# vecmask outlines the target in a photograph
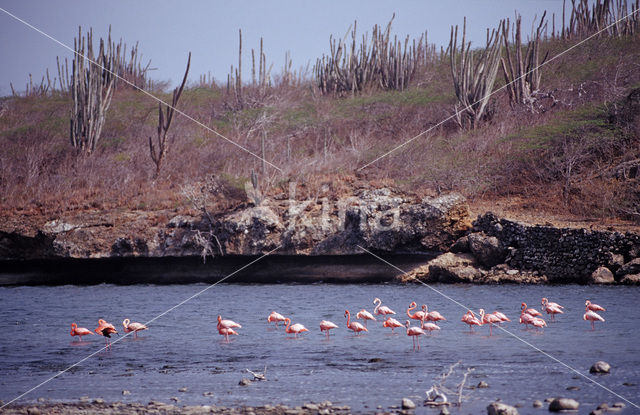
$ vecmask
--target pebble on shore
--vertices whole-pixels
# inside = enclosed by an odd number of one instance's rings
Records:
[[[590,369],[590,373],[595,374],[601,374],[610,373],[611,365],[606,362],[602,361],[598,361],[592,365]]]
[[[556,398],[551,401],[549,408],[549,412],[558,412],[566,410],[577,410],[579,407],[579,402],[573,399],[567,398]]]

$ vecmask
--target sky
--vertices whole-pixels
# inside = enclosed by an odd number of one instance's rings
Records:
[[[238,66],[238,29],[242,30],[244,79],[250,79],[251,48],[259,50],[260,37],[264,38],[267,65],[273,64],[272,74],[281,72],[286,52],[290,53],[294,68],[313,66],[315,60],[329,51],[329,35],[343,37],[356,20],[358,33],[370,32],[374,24],[386,25],[395,12],[392,33],[402,37],[418,38],[424,31],[428,32],[429,42],[443,47],[448,44],[451,25],[462,25],[463,17],[467,16],[467,37],[478,47],[486,40],[486,27],[496,27],[501,18],[512,17],[516,9],[522,16],[523,30],[530,27],[535,16],[539,18],[544,10],[556,14],[556,26],[560,22],[562,14],[562,0],[404,0],[400,1],[364,0],[324,0],[320,1],[286,0],[188,1],[142,0],[136,1],[112,0],[107,2],[68,0],[0,0],[0,8],[18,17],[71,48],[79,26],[85,31],[93,27],[94,42],[101,36],[105,37],[111,24],[113,39],[122,39],[128,46],[139,42],[139,50],[145,62],[151,59],[151,78],[177,84],[184,74],[188,52],[193,52],[189,81],[196,82],[201,74],[209,73],[219,82],[225,82],[231,65]],[[72,52],[0,10],[0,97],[11,94],[10,81],[18,91],[24,90],[30,72],[38,82],[48,68],[51,76],[57,76],[56,56],[71,58]]]

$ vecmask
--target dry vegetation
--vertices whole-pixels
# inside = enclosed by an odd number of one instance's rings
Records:
[[[66,210],[103,209],[189,209],[189,201],[183,196],[183,188],[205,182],[213,175],[226,188],[243,189],[253,170],[259,173],[262,190],[273,197],[288,192],[288,182],[297,181],[308,195],[318,194],[322,185],[330,183],[335,194],[348,191],[355,179],[390,184],[403,191],[418,194],[434,194],[444,191],[459,191],[473,200],[513,199],[521,201],[521,207],[552,213],[562,211],[589,218],[617,218],[640,221],[640,91],[631,92],[640,87],[640,34],[600,36],[542,67],[540,87],[532,104],[512,105],[505,89],[490,98],[483,121],[471,130],[460,130],[453,119],[362,171],[357,168],[453,114],[456,100],[448,56],[423,43],[424,53],[401,92],[364,84],[358,93],[324,93],[312,78],[273,75],[266,84],[260,67],[260,81],[241,84],[242,106],[238,102],[237,78],[229,85],[218,85],[205,79],[184,89],[179,109],[281,168],[282,173],[177,114],[168,135],[170,147],[158,176],[148,148],[148,138],[157,135],[157,103],[132,88],[118,88],[114,92],[100,140],[91,156],[75,151],[69,141],[69,121],[72,104],[70,93],[48,89],[30,94],[0,98],[0,203],[1,215],[54,215]],[[540,53],[554,56],[577,42],[579,35],[546,37],[540,44]],[[166,102],[172,97],[158,89],[153,93]],[[494,89],[505,84],[499,73]]]

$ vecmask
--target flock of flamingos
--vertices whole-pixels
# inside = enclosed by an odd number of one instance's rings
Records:
[[[397,314],[388,307],[382,306],[380,298],[375,298],[373,302],[376,306],[373,313],[387,319],[382,323],[383,327],[394,329],[404,327],[408,336],[412,337],[414,349],[420,349],[419,336],[435,330],[440,330],[437,321],[446,320],[438,311],[428,311],[427,305],[422,305],[421,311],[412,312],[417,306],[416,302],[411,302],[406,312],[407,316],[414,320],[420,321],[420,327],[412,327],[409,319],[403,324],[390,316]],[[484,309],[480,309],[478,317],[473,311],[469,310],[462,316],[461,321],[469,325],[471,331],[474,326],[489,325],[491,336],[493,325],[511,321],[503,313],[496,311],[487,315]],[[528,307],[526,303],[521,303],[520,324],[530,325],[538,329],[548,326],[539,311]],[[364,320],[364,324],[351,320],[350,312],[346,310],[344,315],[347,319],[346,327],[358,335],[362,332],[367,332],[367,320],[377,321],[374,315],[363,309],[356,314],[356,319]],[[286,333],[297,335],[301,333],[310,331],[301,323],[291,324],[291,320],[274,311],[267,318],[268,323],[284,323]],[[234,329],[241,328],[241,325],[231,320],[227,320],[218,315],[217,331],[228,343],[230,335],[239,335]],[[591,322],[592,329],[595,329],[595,321],[606,321],[595,311],[605,311],[605,308],[586,300],[585,305],[585,313],[582,318]],[[105,338],[106,347],[110,348],[110,335],[118,333],[114,326],[100,318],[99,325],[94,331]],[[556,314],[563,314],[564,307],[554,302],[549,302],[547,298],[542,298],[543,310],[554,319]],[[122,324],[126,333],[133,332],[136,337],[139,331],[146,330],[146,325],[125,319]],[[80,340],[85,335],[94,335],[92,331],[72,323],[70,336],[79,336]],[[325,332],[328,339],[330,330],[338,327],[334,322],[323,320],[319,324],[321,332]]]

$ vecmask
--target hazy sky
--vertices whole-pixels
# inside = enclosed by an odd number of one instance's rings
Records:
[[[251,48],[258,50],[260,36],[264,38],[267,63],[273,63],[273,72],[279,72],[284,62],[285,52],[290,51],[294,69],[311,64],[328,51],[329,35],[342,36],[356,19],[359,33],[370,32],[374,24],[386,24],[394,13],[393,33],[403,37],[407,35],[416,38],[427,29],[430,42],[447,46],[451,25],[462,24],[463,16],[467,16],[467,33],[476,46],[484,42],[487,27],[495,27],[500,18],[513,16],[515,9],[523,16],[523,28],[529,28],[534,17],[547,9],[549,17],[555,12],[557,26],[562,16],[562,0],[435,0],[405,0],[401,1],[363,0],[340,0],[305,1],[301,0],[261,1],[145,1],[111,0],[107,2],[38,0],[0,0],[0,7],[71,47],[79,25],[84,29],[94,28],[94,41],[100,36],[106,36],[110,23],[114,39],[121,38],[129,45],[139,42],[139,49],[145,60],[151,59],[154,79],[178,82],[184,71],[188,51],[192,52],[191,80],[196,82],[200,74],[210,72],[219,81],[225,80],[231,65],[238,65],[238,28],[243,32],[243,64],[247,80],[250,67]],[[30,73],[39,81],[47,67],[52,77],[57,75],[56,56],[71,57],[71,52],[0,11],[0,96],[10,94],[9,82],[22,91]]]

